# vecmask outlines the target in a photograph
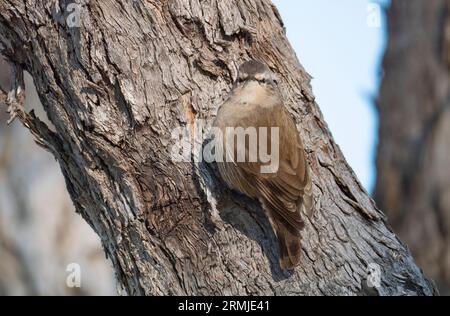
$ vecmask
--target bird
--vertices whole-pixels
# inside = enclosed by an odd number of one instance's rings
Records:
[[[301,252],[301,236],[300,232],[304,227],[303,213],[310,217],[314,211],[311,173],[306,156],[304,146],[294,121],[284,104],[282,96],[277,84],[276,78],[267,65],[257,60],[250,60],[242,64],[239,68],[237,77],[226,101],[219,108],[212,126],[220,131],[222,136],[221,143],[223,147],[222,159],[217,162],[217,168],[221,177],[228,187],[260,202],[270,222],[278,241],[280,266],[283,270],[293,269],[299,265]],[[267,161],[263,161],[259,156],[252,162],[250,151],[252,147],[248,136],[241,148],[236,148],[240,143],[232,142],[231,148],[227,148],[228,138],[227,134],[231,128],[255,128],[258,138],[258,146],[261,146],[261,126],[268,129],[266,142],[269,151],[273,152],[274,146],[270,141],[272,134],[272,128],[278,128],[278,142],[274,144],[278,147],[278,166],[262,173],[262,167],[269,165]],[[235,158],[243,151],[245,157],[244,161]]]

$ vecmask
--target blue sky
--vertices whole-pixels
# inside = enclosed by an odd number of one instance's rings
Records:
[[[381,62],[387,38],[384,11],[381,10],[380,27],[374,27],[371,23],[376,22],[372,5],[378,3],[386,5],[389,1],[349,0],[272,0],[279,10],[287,29],[287,35],[301,63],[313,77],[312,84],[315,96],[334,137],[352,167],[367,190],[371,193],[376,178],[375,159],[377,136],[377,115],[374,102],[377,95],[381,76]]]

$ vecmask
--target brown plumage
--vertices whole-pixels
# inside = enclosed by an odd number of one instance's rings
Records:
[[[245,141],[245,161],[240,162],[235,159],[231,161],[225,159],[227,154],[237,158],[238,148],[234,147],[234,153],[224,152],[224,162],[218,162],[218,169],[223,179],[229,187],[260,201],[269,219],[278,239],[280,259],[280,264],[283,269],[293,268],[299,264],[301,250],[300,231],[304,225],[301,215],[301,207],[309,216],[313,211],[312,188],[309,169],[305,156],[303,145],[293,120],[287,111],[268,67],[258,61],[250,61],[243,64],[240,68],[238,77],[229,98],[219,109],[214,125],[222,130],[222,135],[226,135],[227,127],[257,128],[262,127],[268,127],[268,148],[271,153],[270,142],[271,138],[270,127],[279,127],[279,148],[279,168],[270,173],[261,173],[261,166],[267,165],[259,159],[255,162],[249,162],[249,142]],[[224,149],[227,137],[223,136]]]

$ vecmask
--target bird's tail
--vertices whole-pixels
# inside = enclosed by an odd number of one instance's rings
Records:
[[[300,260],[301,250],[301,242],[299,230],[294,227],[281,218],[276,218],[278,219],[274,219],[274,226],[278,241],[279,249],[279,255],[280,265],[283,270],[288,269],[292,269],[298,266]]]

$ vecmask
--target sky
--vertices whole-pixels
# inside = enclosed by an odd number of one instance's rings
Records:
[[[376,178],[375,159],[377,139],[377,115],[375,104],[381,78],[381,64],[387,39],[384,8],[390,1],[386,0],[375,1],[363,0],[272,0],[279,10],[285,24],[288,37],[301,63],[312,77],[312,85],[316,100],[335,139],[349,163],[366,189],[372,193]]]

